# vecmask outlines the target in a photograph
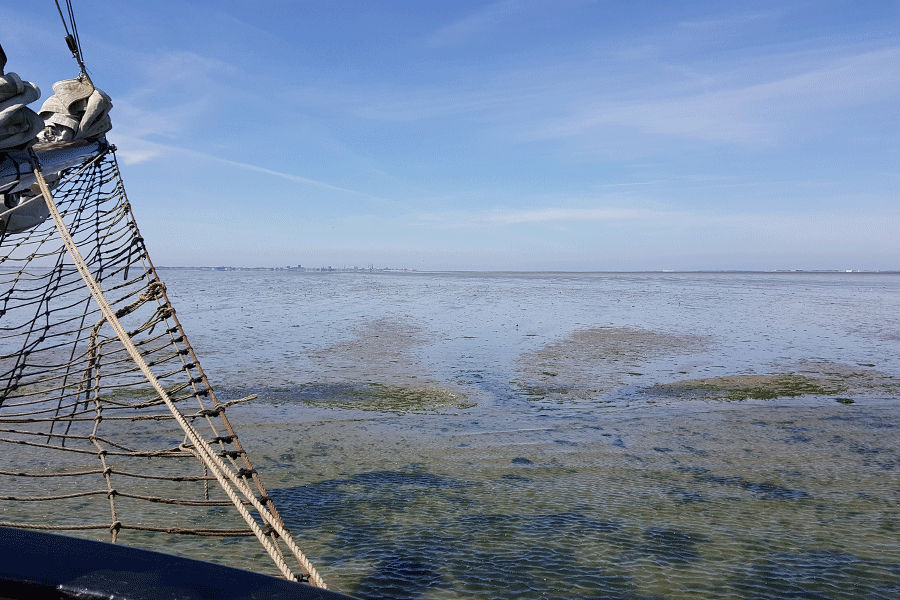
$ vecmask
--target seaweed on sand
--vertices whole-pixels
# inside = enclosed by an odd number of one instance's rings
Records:
[[[676,395],[680,397],[695,397],[739,401],[752,399],[761,400],[768,400],[785,397],[795,397],[807,395],[835,395],[845,391],[847,387],[836,382],[823,380],[807,376],[791,374],[782,374],[778,375],[740,375],[687,380],[653,386],[653,391]]]

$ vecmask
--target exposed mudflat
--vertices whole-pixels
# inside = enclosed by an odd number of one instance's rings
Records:
[[[436,274],[307,276],[284,272],[196,272],[164,272],[175,307],[221,400],[260,394],[256,401],[233,405],[226,412],[298,542],[333,588],[362,598],[477,599],[535,598],[837,600],[900,598],[900,353],[900,276],[851,274]],[[121,542],[272,572],[272,566],[253,539],[201,539],[122,530]],[[104,493],[58,503],[0,502],[0,519],[55,522],[110,521],[110,507],[102,475],[80,477],[87,489]],[[134,503],[119,496],[117,519],[189,526],[234,524],[234,510]],[[82,454],[59,464],[47,450],[0,456],[0,470],[97,470],[97,457]],[[129,425],[135,446],[172,447],[184,438],[169,422],[143,421]],[[149,482],[116,477],[117,490],[153,494]],[[15,495],[65,494],[31,479]],[[169,493],[203,493],[202,483],[182,482]],[[108,532],[78,534],[108,540]]]
[[[595,398],[616,387],[623,385],[635,377],[644,375],[648,362],[660,357],[670,357],[698,352],[710,344],[710,340],[698,336],[669,333],[634,327],[596,327],[576,330],[564,339],[552,342],[520,356],[516,362],[518,376],[513,382],[532,398],[559,400],[585,400]]]
[[[428,342],[431,336],[408,318],[398,317],[394,319],[381,318],[361,320],[351,326],[348,339],[310,351],[306,356],[313,363],[312,370],[317,374],[315,383],[334,381],[371,381],[383,384],[409,384],[426,375],[420,370],[408,368],[414,365],[412,350]]]

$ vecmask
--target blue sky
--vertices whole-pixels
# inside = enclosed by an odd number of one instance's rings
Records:
[[[900,253],[900,1],[699,2],[552,0],[425,2],[302,1],[74,1],[86,63],[95,83],[114,98],[112,142],[116,144],[129,196],[156,265],[315,266],[369,265],[426,269],[622,270],[767,269],[899,269]],[[45,100],[54,81],[77,75],[54,4],[48,1],[7,3],[0,7],[0,40],[9,58],[7,69],[40,86]]]

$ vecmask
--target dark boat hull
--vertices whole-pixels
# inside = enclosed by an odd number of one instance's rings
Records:
[[[297,600],[352,600],[348,596],[277,578],[211,563],[117,545],[28,530],[0,527],[0,600],[97,600],[101,599],[130,600],[235,600],[244,599]]]

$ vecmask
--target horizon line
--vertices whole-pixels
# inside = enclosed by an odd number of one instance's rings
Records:
[[[429,273],[555,273],[566,274],[579,273],[588,274],[592,273],[605,274],[682,274],[715,273],[843,273],[900,274],[900,269],[687,269],[683,270],[677,269],[597,270],[530,269],[430,269],[399,267],[336,267],[326,266],[318,267],[288,266],[232,266],[228,265],[206,266],[177,266],[167,265],[155,267],[159,270],[271,270],[313,272],[380,272],[378,271]]]

